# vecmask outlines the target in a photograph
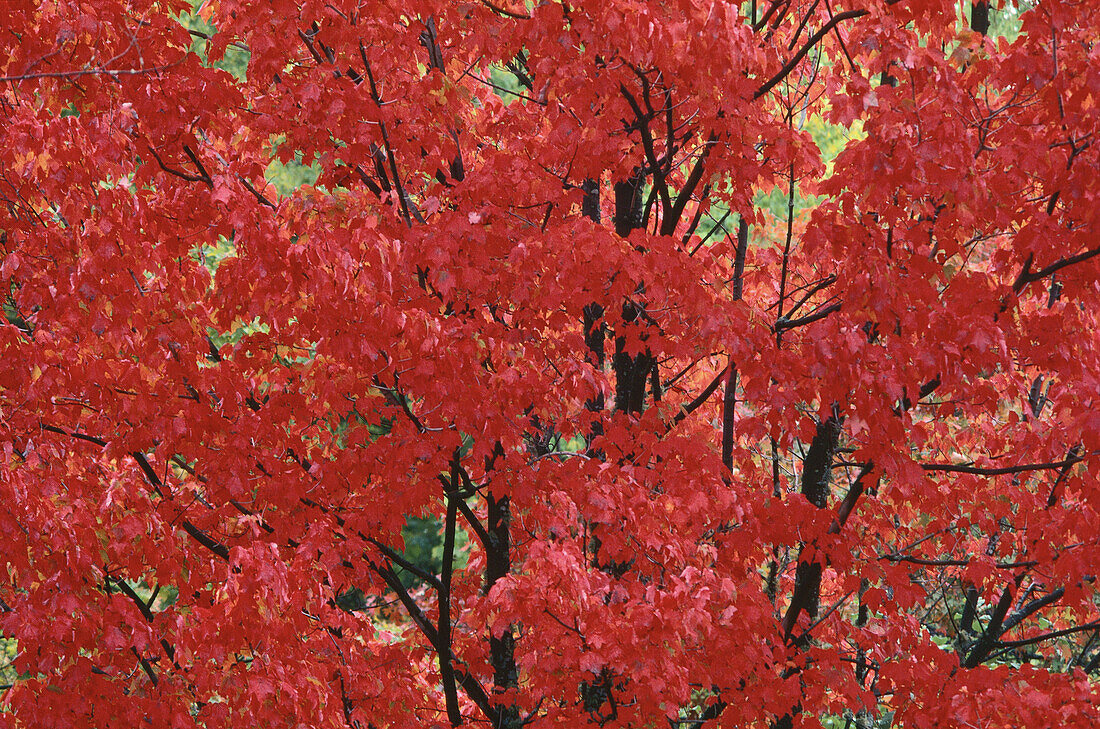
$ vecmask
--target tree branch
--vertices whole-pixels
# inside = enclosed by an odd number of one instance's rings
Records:
[[[922,469],[929,472],[941,472],[960,473],[985,476],[1007,475],[1028,472],[1063,468],[1085,460],[1086,455],[1069,457],[1061,461],[1044,463],[1024,464],[1006,467],[984,467],[962,464],[939,464],[929,463],[921,464]]]
[[[807,41],[782,69],[754,92],[753,100],[758,99],[767,93],[789,75],[797,65],[817,43],[837,25],[845,20],[857,18],[870,14],[868,10],[852,10],[835,15],[812,36]]]
[[[386,558],[400,566],[434,588],[438,592],[442,592],[442,585],[438,577],[429,573],[408,560],[399,553],[371,536],[365,540],[376,547]]]
[[[973,646],[963,662],[963,668],[973,668],[981,664],[989,656],[1002,632],[1002,623],[1012,602],[1012,583],[1006,585],[998,602],[990,616],[990,620],[983,633]]]
[[[698,184],[702,179],[705,167],[705,163],[711,148],[717,140],[717,135],[712,131],[704,143],[702,152],[697,160],[683,186],[679,192],[667,218],[662,220],[660,231],[661,235],[671,235],[675,229],[686,205]]]
[[[457,450],[452,460],[451,479],[452,490],[446,494],[446,508],[441,575],[439,590],[437,631],[439,638],[438,660],[445,699],[446,712],[453,727],[462,723],[462,716],[458,701],[456,682],[453,668],[451,644],[451,582],[453,569],[455,536],[457,517],[457,502],[461,499],[455,491],[455,486],[458,479],[459,458]]]
[[[699,395],[691,402],[682,406],[680,410],[668,425],[666,431],[671,429],[704,404],[707,400],[721,384],[727,373],[727,368],[723,368]]]
[[[1077,255],[1060,259],[1038,271],[1030,272],[1031,257],[1029,256],[1024,268],[1019,275],[1013,285],[1013,291],[1018,294],[1030,283],[1043,279],[1063,268],[1083,262],[1100,255],[1100,248],[1088,250]]]

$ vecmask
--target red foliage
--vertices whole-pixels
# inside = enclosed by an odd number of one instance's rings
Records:
[[[1100,410],[1098,113],[1100,16],[1078,1],[1045,0],[1032,9],[930,0],[703,2],[357,2],[206,0],[104,0],[84,2],[0,3],[0,279],[6,299],[0,330],[0,531],[4,552],[0,630],[13,659],[0,719],[16,727],[401,727],[439,725],[656,727],[690,717],[720,727],[815,725],[820,718],[916,727],[1090,726],[1097,720]],[[442,573],[431,575],[402,557],[405,519],[428,513],[442,522]],[[316,182],[281,196],[265,177],[270,161],[296,158],[320,171]],[[851,137],[835,160],[823,160],[812,134],[829,120]],[[247,74],[230,74],[218,60],[247,55]],[[761,195],[777,187],[788,204],[764,206]]]

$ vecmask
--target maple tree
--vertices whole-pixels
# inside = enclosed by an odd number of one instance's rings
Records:
[[[1100,17],[1084,3],[897,0],[347,2],[343,0],[12,2],[1,3],[0,275],[6,300],[0,330],[0,533],[4,550],[0,626],[8,656],[0,721],[14,727],[683,726],[1094,726],[1098,718],[1100,509],[1100,248],[1097,244]]]

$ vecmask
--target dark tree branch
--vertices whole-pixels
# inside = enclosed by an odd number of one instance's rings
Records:
[[[793,50],[795,44],[815,11],[820,0],[814,0],[814,1],[808,10],[803,16],[791,38],[788,44],[788,51]]]
[[[836,519],[830,527],[829,533],[834,534],[839,533],[852,513],[859,498],[866,490],[866,482],[873,468],[873,463],[869,463],[863,466],[839,507]]]
[[[122,593],[128,597],[135,605],[146,621],[150,623],[154,622],[154,615],[151,610],[150,604],[145,603],[135,591],[127,584],[125,580],[115,578],[114,583]]]
[[[90,435],[78,432],[65,430],[59,427],[41,424],[41,429],[45,431],[67,436],[79,440],[91,443],[98,446],[103,447],[107,446],[107,441]]]
[[[717,135],[712,131],[704,143],[701,153],[678,194],[667,217],[662,220],[660,231],[661,235],[672,235],[676,228],[685,208],[695,189],[703,177],[706,161],[709,155],[711,148],[717,140]]]
[[[526,14],[508,10],[495,4],[489,0],[480,0],[482,5],[496,13],[503,16],[514,19],[530,19],[530,16]]]
[[[439,637],[436,629],[424,614],[417,603],[404,586],[390,564],[381,564],[371,563],[371,569],[377,573],[387,584],[396,595],[410,617],[421,632],[438,652],[439,648]]]
[[[134,458],[146,479],[158,496],[164,498],[164,485],[144,454],[138,451],[135,451],[130,454]]]
[[[1006,641],[999,644],[1010,650],[1060,637],[1096,628],[1100,628],[1100,620],[1097,620],[1077,626],[1048,633],[1030,638],[1013,641]],[[995,655],[1000,655],[1007,651],[1000,651]]]
[[[103,75],[113,77],[157,73],[171,68],[182,63],[184,59],[168,64],[146,68],[126,69],[110,69],[100,68],[53,72],[46,72],[30,73],[7,76],[0,76],[0,83],[9,83],[35,79],[56,78],[68,79],[90,75],[94,76]]]
[[[790,3],[790,0],[773,0],[758,21],[754,21],[753,26],[753,31],[757,32],[763,28],[769,21],[779,6]],[[755,3],[754,1],[753,12],[755,18]]]
[[[784,316],[779,318],[776,323],[775,328],[777,332],[784,332],[793,329],[818,321],[839,310],[842,308],[842,302],[835,302],[811,314],[794,319],[789,319]]]
[[[1032,259],[1030,255],[1023,268],[1013,285],[1013,291],[1018,294],[1030,283],[1041,280],[1066,267],[1086,261],[1100,255],[1100,248],[1088,250],[1076,255],[1060,259],[1049,265],[1037,271],[1030,271]]]
[[[878,559],[898,563],[907,563],[922,566],[936,567],[967,566],[971,563],[972,559],[940,558],[925,558],[895,553],[878,556]],[[1038,565],[1038,561],[1030,560],[1026,561],[997,562],[992,565],[998,569],[1017,569],[1034,567]]]
[[[806,42],[784,67],[758,89],[754,94],[754,100],[762,97],[789,75],[797,65],[821,39],[840,23],[846,20],[862,17],[870,13],[866,10],[852,10],[835,15],[827,22],[812,36]]]
[[[1002,634],[1006,633],[1024,620],[1040,610],[1056,602],[1065,595],[1065,589],[1060,587],[1042,597],[1031,601],[1009,616],[1004,622],[1002,628]]]
[[[465,502],[463,499],[456,499],[457,508],[463,515],[467,522],[476,534],[483,547],[488,544],[490,537],[485,527],[481,521]]]
[[[185,153],[196,167],[200,175],[202,180],[206,183],[208,187],[213,187],[213,182],[211,177],[199,158],[189,145],[184,144],[183,147]]]
[[[1002,633],[1002,626],[1003,622],[1012,602],[1012,584],[1005,586],[1001,596],[990,617],[989,622],[981,635],[962,662],[964,668],[974,668],[986,660],[996,645],[998,639]]]
[[[429,573],[408,560],[399,553],[381,542],[369,536],[366,540],[375,547],[388,559],[392,562],[397,564],[432,587],[438,592],[442,592],[442,586],[438,577]]]
[[[706,401],[721,384],[727,373],[728,368],[724,368],[699,395],[689,403],[682,406],[680,410],[667,426],[667,430],[671,430],[676,425],[705,403]]]
[[[179,522],[185,532],[201,545],[223,560],[228,561],[230,556],[228,547],[209,536],[188,520],[184,519]],[[132,453],[141,468],[143,475],[149,484],[150,490],[163,497],[160,480],[150,466],[144,456],[138,453]],[[77,432],[72,432],[53,426],[41,424],[43,430],[63,435],[94,444],[102,448],[108,444],[105,440]]]
[[[825,508],[827,504],[832,463],[839,441],[841,421],[834,408],[834,414],[819,424],[804,460],[801,489],[802,494],[811,504],[820,509]],[[804,546],[796,571],[795,586],[789,607],[781,622],[781,631],[785,640],[789,642],[799,614],[803,610],[812,618],[817,618],[823,565],[814,554],[807,559],[805,553],[813,548]]]
[[[731,355],[727,366],[722,415],[722,461],[728,474],[732,474],[733,468],[734,425],[736,407],[737,369]],[[748,224],[744,215],[739,215],[738,243],[735,255],[735,265],[732,300],[737,301],[743,297],[743,277],[748,241]]]
[[[448,718],[453,727],[462,723],[462,716],[458,700],[453,664],[451,630],[451,585],[454,562],[455,535],[457,524],[457,503],[461,498],[454,490],[459,477],[458,472],[459,464],[457,451],[452,461],[451,482],[452,490],[446,494],[446,511],[444,525],[444,538],[441,574],[439,588],[437,632],[439,637],[438,644],[438,659]]]
[[[212,181],[208,175],[192,175],[167,165],[151,144],[147,144],[148,149],[163,171],[189,182],[202,182],[208,185],[208,187],[212,187]]]
[[[257,200],[257,201],[273,210],[276,209],[276,205],[268,199],[261,193],[246,179],[242,175],[237,177],[242,184]]]
[[[705,211],[704,204],[711,190],[710,184],[705,184],[700,195],[700,199],[697,206],[696,211],[687,229],[681,239],[681,244],[686,246],[692,236],[696,231],[703,215]]]
[[[138,660],[143,670],[155,686],[159,684],[159,680],[149,661],[142,656],[135,646],[131,646],[131,651]]]
[[[733,453],[737,379],[737,370],[731,356],[726,369],[725,386],[722,406],[722,436],[721,440],[722,460],[727,475],[731,475],[733,470]]]
[[[815,294],[832,284],[836,282],[837,278],[835,274],[833,274],[809,286],[802,296],[793,304],[787,313],[788,317],[795,312]]]
[[[834,414],[819,424],[806,455],[803,468],[801,492],[815,507],[824,508],[827,502],[832,461],[838,444],[841,425],[840,419]]]
[[[981,467],[963,464],[921,464],[922,469],[929,472],[941,472],[960,473],[985,476],[991,476],[1017,474],[1027,472],[1057,469],[1064,468],[1085,460],[1086,456],[1072,456],[1061,461],[1042,463],[1026,464],[1004,467]]]
[[[412,228],[412,220],[407,202],[407,198],[399,175],[393,150],[385,123],[379,118],[379,126],[392,177],[397,190],[401,210],[407,225]],[[360,41],[359,48],[368,81],[371,96],[377,108],[381,110],[383,106],[366,52],[365,45]]]
[[[654,187],[661,200],[661,209],[667,215],[671,208],[670,197],[663,164],[657,160],[654,145],[654,141],[649,126],[651,116],[644,113],[633,96],[625,85],[621,83],[620,89],[635,115],[636,119],[634,126],[639,131],[646,160],[654,175]],[[643,83],[643,90],[648,96],[648,81],[641,72],[636,71]]]
[[[975,0],[971,4],[971,29],[982,35],[988,34],[990,23],[990,8],[987,0]]]
[[[1060,469],[1048,497],[1046,505],[1048,509],[1053,507],[1057,504],[1059,496],[1059,490],[1068,475],[1069,471],[1073,464],[1068,463]],[[1071,447],[1067,454],[1067,459],[1076,458],[1081,451],[1081,444]]]

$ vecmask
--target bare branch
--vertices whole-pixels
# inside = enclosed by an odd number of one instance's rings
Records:
[[[1086,456],[1075,456],[1056,462],[1026,464],[1004,467],[982,467],[965,464],[920,464],[923,470],[931,472],[944,472],[961,473],[985,476],[1007,475],[1035,471],[1049,470],[1062,468],[1085,460]]]
[[[790,74],[797,65],[822,38],[842,21],[857,18],[870,14],[868,10],[852,10],[835,15],[812,36],[807,41],[782,69],[755,91],[753,98],[757,99],[763,96]]]

